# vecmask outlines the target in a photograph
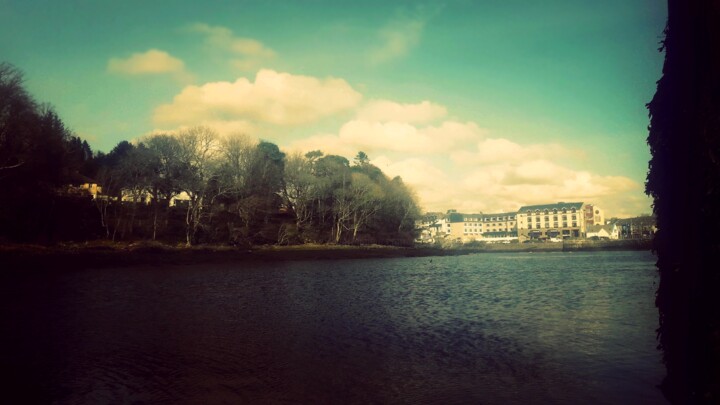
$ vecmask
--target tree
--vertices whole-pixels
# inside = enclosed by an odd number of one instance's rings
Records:
[[[283,195],[285,200],[285,204],[295,217],[298,233],[302,233],[303,227],[312,220],[313,212],[313,207],[312,203],[314,198],[316,182],[313,173],[313,161],[304,156],[299,153],[295,153],[287,157],[285,164]]]
[[[217,165],[217,158],[219,154],[219,147],[216,132],[206,127],[198,126],[183,131],[178,135],[180,160],[185,166],[179,179],[179,187],[189,195],[189,202],[186,214],[186,242],[188,246],[195,243],[198,230],[201,228],[205,219],[206,208],[210,205],[218,194],[211,187],[211,178],[216,175]]]
[[[720,240],[717,230],[720,225],[720,104],[720,23],[720,11],[715,0],[669,0],[668,21],[661,50],[666,51],[662,78],[658,81],[656,94],[648,105],[650,120],[648,142],[652,156],[645,191],[653,197],[658,230],[654,241],[660,278],[656,301],[660,314],[659,340],[668,373],[661,386],[666,397],[673,403],[718,403],[720,399],[720,309],[720,281],[718,248]],[[687,220],[687,214],[692,214],[692,221]]]
[[[277,214],[282,202],[281,194],[283,189],[284,161],[285,156],[275,144],[265,141],[260,141],[254,149],[251,162],[247,187],[247,197],[245,201],[247,211],[251,213],[250,234],[255,240],[262,242],[268,242],[276,238],[276,231],[272,237],[268,232],[263,232],[267,227],[271,217]]]
[[[25,90],[22,84],[23,80],[21,72],[11,65],[6,63],[0,63],[0,180],[9,175],[9,172],[22,166],[31,157],[27,155],[29,144],[22,142],[28,138],[37,118],[37,107],[34,101]]]
[[[316,191],[314,201],[318,217],[317,226],[324,229],[329,225],[330,240],[339,243],[343,230],[350,215],[349,206],[350,202],[347,190],[350,180],[350,172],[349,163],[346,158],[335,155],[327,155],[317,159],[314,165],[314,173],[316,177]]]
[[[383,191],[379,185],[371,180],[367,175],[360,173],[352,173],[351,178],[352,180],[349,189],[349,194],[351,201],[350,206],[351,218],[352,242],[356,241],[359,230],[366,226],[371,220],[381,207],[381,203],[384,196]]]
[[[356,166],[363,166],[369,163],[369,158],[365,152],[361,151],[359,151],[353,160]]]
[[[223,139],[220,144],[221,152],[221,161],[219,175],[220,182],[226,191],[223,194],[232,211],[242,222],[243,239],[247,239],[254,209],[250,209],[252,205],[248,199],[248,189],[256,144],[246,134],[232,134]],[[226,222],[231,238],[237,242],[238,235],[233,235],[236,225],[232,222]]]
[[[177,138],[166,134],[159,134],[148,138],[145,142],[148,152],[148,156],[150,168],[150,177],[147,190],[151,198],[151,203],[153,207],[152,234],[152,239],[156,240],[158,229],[158,218],[161,207],[168,209],[170,200],[181,191],[181,179],[190,175],[184,172],[189,168],[180,160],[181,153],[180,144]]]
[[[0,186],[3,190],[4,197],[0,203],[0,233],[15,240],[34,241],[44,232],[44,239],[52,242],[55,219],[54,207],[56,192],[59,187],[68,181],[70,157],[67,153],[69,140],[72,134],[59,117],[51,107],[38,105],[22,86],[22,74],[14,67],[5,63],[0,63]]]

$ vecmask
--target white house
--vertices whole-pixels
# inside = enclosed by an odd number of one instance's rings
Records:
[[[619,239],[619,227],[615,224],[610,224],[606,225],[591,225],[587,227],[586,236],[588,238],[597,237],[603,239],[610,239],[615,240]]]

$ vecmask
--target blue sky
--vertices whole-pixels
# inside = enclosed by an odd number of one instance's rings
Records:
[[[664,1],[454,1],[440,2],[236,1],[232,2],[134,1],[0,1],[0,58],[25,72],[27,86],[36,99],[52,104],[70,127],[96,150],[108,151],[121,140],[141,139],[151,133],[196,125],[213,126],[221,135],[238,132],[274,142],[288,152],[318,149],[351,157],[361,149],[389,175],[400,175],[416,189],[423,207],[430,210],[505,211],[527,204],[574,200],[597,203],[611,216],[627,216],[651,211],[642,189],[649,157],[646,142],[648,120],[645,105],[652,97],[663,63],[658,48],[667,15]]]

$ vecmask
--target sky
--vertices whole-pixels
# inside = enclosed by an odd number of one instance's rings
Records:
[[[93,150],[108,152],[122,140],[140,140],[154,133],[175,131],[198,125],[210,126],[223,136],[239,133],[275,143],[288,153],[318,150],[351,158],[361,150],[390,177],[398,175],[415,190],[423,211],[512,212],[524,205],[571,201],[597,204],[608,217],[627,217],[651,212],[651,201],[643,192],[650,157],[646,141],[649,120],[645,104],[651,100],[662,71],[663,55],[658,51],[667,14],[664,0],[568,0],[346,1],[89,1],[0,0],[0,60],[13,64],[25,74],[25,85],[38,101],[51,103],[70,129],[89,142]]]

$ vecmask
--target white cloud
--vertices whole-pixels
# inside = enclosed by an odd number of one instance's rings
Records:
[[[422,209],[427,210],[445,210],[454,205],[452,189],[448,190],[449,178],[448,174],[434,165],[430,160],[416,157],[409,158],[397,161],[393,161],[385,156],[380,156],[370,161],[384,172],[384,173],[390,177],[400,176],[405,184],[409,185],[416,192]]]
[[[151,49],[143,53],[135,53],[126,58],[112,58],[108,61],[107,70],[108,72],[117,74],[134,75],[173,74],[180,78],[188,76],[187,75],[183,61],[170,55],[167,52],[155,49]]]
[[[318,149],[317,145],[321,145],[323,150],[346,151],[363,151],[370,153],[400,152],[421,155],[428,154],[445,153],[467,142],[476,140],[483,136],[485,131],[472,122],[466,122],[446,121],[437,126],[418,127],[404,122],[373,122],[361,120],[351,120],[340,127],[338,135],[331,135],[327,134],[293,142],[290,147],[297,149]]]
[[[541,144],[521,145],[504,138],[488,138],[478,142],[476,151],[456,151],[451,157],[457,164],[470,166],[480,164],[488,164],[504,162],[522,162],[531,159],[581,159],[585,157],[585,153],[582,151],[569,149],[561,145],[555,143]]]
[[[236,121],[240,120],[285,125],[307,124],[354,107],[363,96],[342,79],[330,78],[320,79],[308,76],[294,75],[268,70],[259,70],[253,83],[245,78],[239,78],[234,82],[217,82],[207,83],[201,86],[188,86],[175,96],[172,103],[159,106],[154,113],[154,121],[159,124],[192,124],[203,121]]]
[[[443,212],[451,208],[470,213],[483,212],[487,213],[513,211],[524,205],[570,201],[579,201],[597,204],[611,216],[630,216],[647,210],[646,200],[642,196],[640,184],[625,176],[603,176],[583,170],[574,170],[555,163],[540,159],[511,163],[497,163],[479,166],[470,171],[453,165],[451,161],[438,156],[413,156],[394,160],[383,154],[374,159],[371,154],[371,161],[390,177],[399,176],[417,192],[423,210]],[[342,155],[350,157],[351,153]]]
[[[524,205],[570,201],[580,201],[599,205],[610,216],[626,216],[649,210],[643,196],[641,184],[625,176],[606,176],[592,172],[583,163],[585,152],[554,143],[524,145],[504,138],[485,138],[486,131],[473,122],[445,121],[435,126],[408,123],[418,117],[434,116],[415,112],[403,115],[409,111],[397,103],[383,102],[392,111],[395,107],[405,122],[390,121],[391,115],[374,109],[377,105],[370,103],[359,111],[357,117],[368,118],[348,121],[340,127],[337,135],[325,133],[292,142],[291,149],[303,152],[319,149],[326,153],[344,156],[350,159],[360,150],[370,154],[370,161],[391,177],[398,175],[416,191],[423,209],[443,212],[449,209],[457,209],[462,212],[500,212],[513,211]]]
[[[266,46],[261,42],[252,38],[236,37],[230,29],[220,26],[212,26],[202,23],[198,23],[190,26],[191,31],[205,35],[206,43],[210,48],[228,52],[231,56],[231,65],[243,71],[251,71],[263,67],[269,61],[276,57],[276,52]]]
[[[406,55],[410,49],[418,44],[425,24],[424,21],[416,20],[407,20],[403,21],[396,21],[381,29],[378,35],[382,43],[370,52],[369,57],[370,62],[375,65],[390,61]]]
[[[358,111],[357,119],[367,121],[390,122],[390,121],[408,123],[425,123],[447,116],[447,110],[444,106],[433,103],[426,100],[416,104],[402,104],[387,100],[372,100],[366,104],[363,108]]]
[[[375,122],[352,120],[342,126],[339,132],[339,138],[344,142],[355,146],[359,149],[370,151],[378,151],[382,150],[426,154],[448,151],[464,141],[476,139],[482,136],[483,131],[472,122],[464,123],[449,121],[444,122],[439,126],[416,127],[410,124],[399,122]]]

